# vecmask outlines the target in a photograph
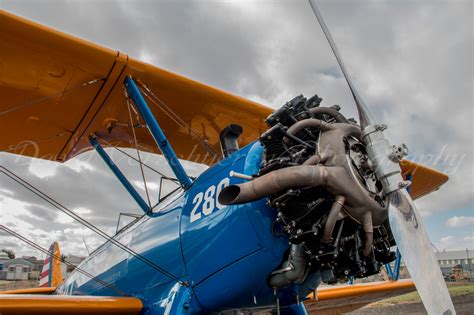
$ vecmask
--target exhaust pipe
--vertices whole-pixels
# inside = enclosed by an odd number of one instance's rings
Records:
[[[309,110],[312,114],[316,115],[323,114],[330,116],[336,120],[336,122],[341,123],[349,123],[349,121],[337,110],[333,108],[327,107],[314,107],[316,108],[312,108]]]
[[[332,234],[339,215],[340,211],[344,204],[345,200],[346,199],[342,196],[336,196],[335,200],[329,212],[329,214],[324,227],[324,231],[322,241],[326,243],[327,243],[331,242],[332,238]]]
[[[222,190],[218,197],[219,203],[224,205],[239,204],[254,201],[275,193],[284,190],[294,187],[317,186],[324,184],[327,177],[324,167],[308,165],[300,165],[276,170],[248,182],[241,184],[228,186]]]

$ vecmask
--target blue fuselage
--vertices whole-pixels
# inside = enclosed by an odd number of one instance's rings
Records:
[[[257,173],[261,162],[262,146],[257,142],[246,147],[210,168],[195,180],[190,189],[167,198],[156,208],[152,216],[145,216],[136,223],[115,236],[118,241],[144,256],[183,281],[189,283],[188,287],[179,284],[167,276],[125,252],[109,242],[105,243],[81,264],[80,268],[94,275],[130,296],[140,297],[145,307],[143,314],[188,313],[271,306],[277,300],[272,289],[267,285],[266,278],[283,260],[289,243],[286,237],[272,235],[272,227],[276,214],[263,199],[248,204],[223,206],[218,203],[217,196],[224,186],[244,181],[229,175],[230,171],[251,175]],[[106,287],[75,271],[58,290],[58,294],[119,295],[118,291]],[[290,293],[280,289],[279,294],[283,300]]]

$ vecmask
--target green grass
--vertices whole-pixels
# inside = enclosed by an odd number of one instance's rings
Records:
[[[396,304],[403,303],[416,303],[421,302],[418,292],[414,291],[414,292],[409,293],[379,301],[372,304],[374,306],[380,306]],[[451,296],[457,296],[472,293],[474,293],[474,283],[455,283],[451,284],[448,284],[448,290]]]

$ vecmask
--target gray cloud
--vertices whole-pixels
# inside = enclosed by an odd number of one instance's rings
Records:
[[[357,116],[347,86],[306,1],[40,1],[15,1],[3,0],[1,5],[4,9],[75,35],[124,52],[162,67],[276,108],[298,94],[309,96],[317,92],[325,105],[340,104],[347,116]],[[407,142],[413,159],[447,172],[452,179],[439,191],[417,202],[424,215],[436,215],[441,212],[470,208],[474,205],[473,142],[473,55],[472,2],[468,0],[448,1],[319,1],[322,11],[361,94],[379,119],[389,125],[389,134],[396,143]],[[73,210],[91,209],[86,218],[112,233],[119,211],[141,212],[96,155],[87,154],[77,159],[84,161],[82,168],[69,162],[64,165],[33,162],[29,159],[2,154],[2,163],[62,201]],[[25,212],[7,220],[18,227],[20,221],[41,231],[47,231],[50,238],[58,236],[67,241],[66,249],[85,252],[81,239],[63,231],[79,227],[74,223],[58,223],[57,214],[44,203],[0,176],[0,199],[24,201]],[[142,182],[138,167],[114,153],[114,157],[132,181]],[[147,154],[150,163],[170,174],[161,158]],[[188,165],[197,174],[204,168],[194,165]],[[155,183],[157,178],[147,171],[148,180]],[[2,206],[0,215],[13,211]],[[99,244],[98,240],[89,235],[92,244]],[[51,175],[39,177],[34,174],[44,173]],[[5,243],[0,237],[0,246]],[[55,222],[48,227],[47,222]]]

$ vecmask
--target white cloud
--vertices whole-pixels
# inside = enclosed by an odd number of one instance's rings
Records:
[[[324,105],[340,104],[345,115],[355,116],[353,101],[332,54],[307,2],[303,1],[219,2],[144,1],[139,3],[128,1],[42,1],[40,5],[35,1],[18,1],[0,0],[4,9],[58,29],[140,58],[164,68],[276,108],[300,93],[310,97],[315,93],[322,97]],[[377,117],[389,125],[388,131],[394,143],[406,142],[415,158],[450,173],[450,181],[437,192],[421,199],[417,204],[424,215],[432,215],[473,205],[473,145],[472,118],[474,114],[472,91],[472,0],[434,1],[425,0],[399,3],[394,1],[321,1],[320,8],[332,32],[361,95]],[[113,231],[119,211],[142,213],[96,154],[81,156],[62,165],[23,158],[10,158],[0,154],[1,164],[10,168],[73,209],[91,209],[80,214],[102,228]],[[48,235],[57,228],[47,223],[56,220],[57,212],[11,182],[0,177],[1,197],[25,201],[21,204],[0,200],[0,221],[13,223],[29,236],[28,228],[35,227]],[[131,181],[142,189],[139,167],[113,150],[107,150]],[[58,236],[65,251],[85,250],[81,239],[63,234]],[[143,158],[152,166],[170,175],[170,171],[161,158],[144,154]],[[449,237],[440,240],[447,249],[465,239]],[[185,162],[192,175],[198,175],[204,168]],[[149,183],[156,182],[156,175],[145,169]],[[102,241],[91,236],[85,241],[95,244]],[[158,185],[149,186],[155,199]],[[63,223],[62,228],[73,228],[70,223]],[[0,237],[0,248],[5,239]]]
[[[89,214],[93,212],[91,209],[83,208],[79,207],[81,208],[78,208],[74,209],[74,213],[81,215],[85,215]]]
[[[474,216],[468,216],[470,217],[462,216],[453,216],[446,221],[446,225],[449,227],[455,228],[460,227],[474,226]]]
[[[442,237],[436,245],[436,248],[441,251],[446,250],[463,250],[467,248],[468,249],[474,249],[474,236],[465,236],[457,237],[449,235],[448,236]]]
[[[147,63],[151,64],[155,63],[156,59],[156,54],[154,54],[144,50],[145,51],[141,51],[138,57],[138,59],[139,59]]]
[[[56,219],[56,222],[59,223],[64,224],[73,223],[74,221],[74,219],[64,213],[60,212],[62,213],[59,213]]]
[[[68,167],[69,167],[77,172],[79,172],[84,169],[87,170],[94,170],[94,167],[87,161],[83,161],[81,158],[83,157],[80,157],[70,160],[63,164]]]
[[[54,163],[50,161],[37,159],[31,159],[31,161],[28,166],[29,171],[36,176],[40,178],[42,178],[54,176],[59,165],[58,163]]]

